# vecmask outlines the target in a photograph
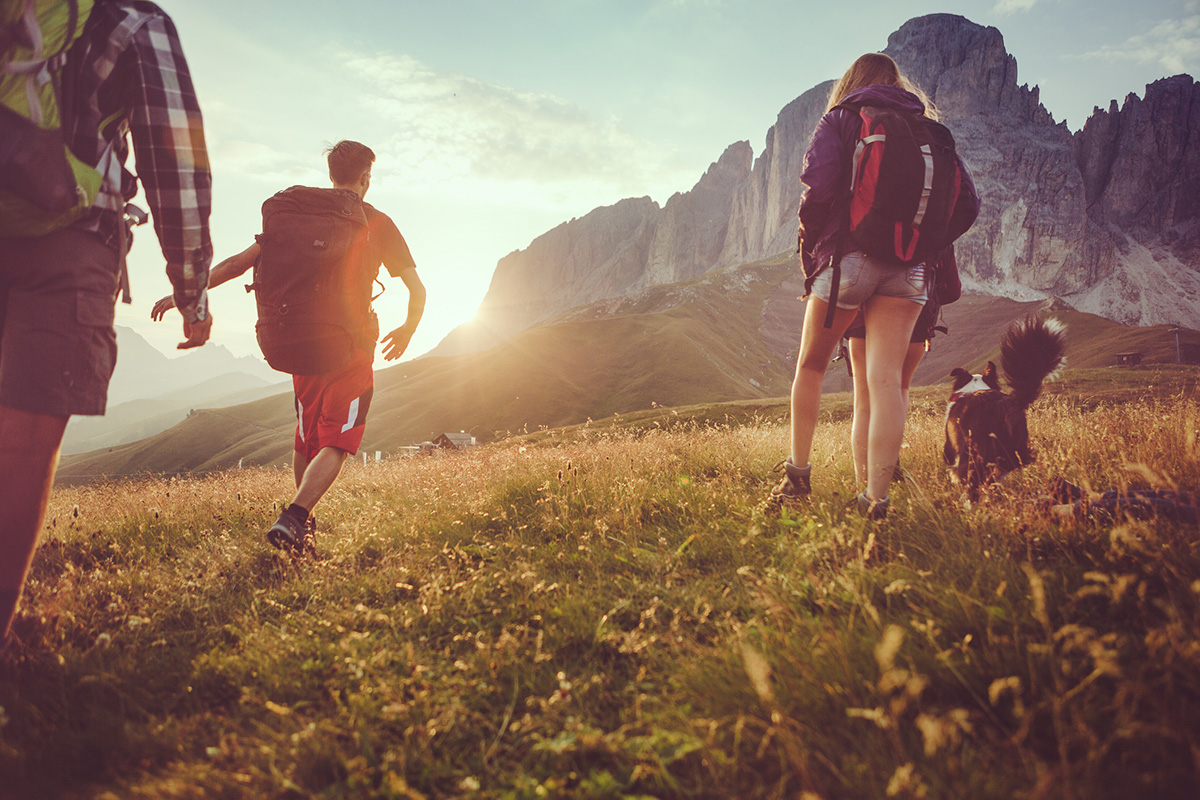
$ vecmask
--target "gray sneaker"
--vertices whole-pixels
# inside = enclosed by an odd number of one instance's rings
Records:
[[[886,518],[889,508],[889,498],[886,497],[880,500],[872,500],[863,493],[858,493],[856,500],[856,509],[859,514],[870,520],[876,521]]]
[[[267,532],[266,537],[269,543],[276,548],[289,551],[294,557],[314,553],[312,541],[316,528],[315,518],[310,515],[309,520],[303,523],[285,509]]]

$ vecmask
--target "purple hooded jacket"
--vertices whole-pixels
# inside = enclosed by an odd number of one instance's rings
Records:
[[[817,273],[831,262],[846,223],[850,194],[851,160],[861,127],[860,117],[850,109],[835,108],[824,115],[816,127],[805,156],[801,181],[807,188],[799,206],[799,248],[806,280],[805,291],[806,296]],[[841,103],[856,106],[887,107],[914,114],[923,114],[925,109],[919,98],[904,89],[889,85],[870,85],[848,93]],[[979,209],[979,197],[960,156],[959,161],[964,179],[959,202],[953,213],[976,216]]]

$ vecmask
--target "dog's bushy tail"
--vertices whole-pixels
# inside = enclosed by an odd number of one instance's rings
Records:
[[[1056,319],[1031,318],[1013,324],[1006,333],[1001,343],[1001,366],[1014,398],[1022,408],[1028,408],[1039,396],[1043,382],[1062,368],[1065,363],[1065,326]]]

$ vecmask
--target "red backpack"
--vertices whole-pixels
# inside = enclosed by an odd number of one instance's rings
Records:
[[[833,261],[834,275],[826,327],[830,325],[837,300],[841,254],[855,247],[875,259],[904,268],[929,261],[931,268],[939,255],[972,226],[977,213],[963,214],[959,203],[964,191],[964,177],[952,134],[946,127],[925,117],[880,107],[840,105],[860,116],[861,125],[852,160],[848,221],[845,230],[853,245],[842,242]]]
[[[855,110],[861,120],[861,129],[853,157],[849,233],[854,242],[867,254],[881,260],[904,266],[925,262],[961,236],[973,221],[953,221],[953,213],[963,188],[963,177],[952,134],[945,126],[926,118],[877,107],[864,106]],[[961,229],[952,228],[952,222],[958,222]]]
[[[373,275],[367,267],[368,224],[362,200],[348,191],[297,186],[277,193],[263,203],[263,233],[255,238],[262,248],[254,267],[253,283],[258,309],[257,339],[270,367],[290,374],[311,375],[333,372],[347,365],[356,349],[372,350],[378,337],[378,322],[371,308]]]

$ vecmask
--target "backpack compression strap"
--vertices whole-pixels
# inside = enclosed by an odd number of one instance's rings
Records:
[[[932,193],[934,172],[934,161],[930,145],[926,144],[919,147],[924,163],[924,171],[922,192],[918,203],[918,207],[910,224],[912,229],[912,238],[906,247],[904,243],[904,224],[898,221],[895,224],[895,236],[894,247],[896,255],[906,262],[912,259],[920,236],[920,228],[927,211],[929,199]]]

